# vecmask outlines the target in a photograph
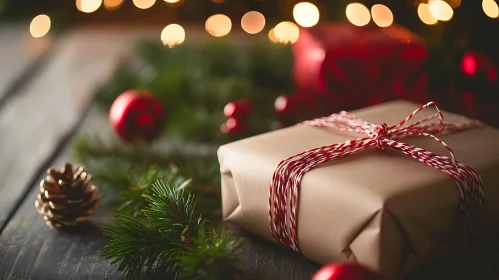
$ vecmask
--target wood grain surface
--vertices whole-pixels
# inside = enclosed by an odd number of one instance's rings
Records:
[[[1,23],[0,28],[0,106],[8,96],[14,95],[22,87],[22,83],[25,79],[33,74],[41,63],[43,58],[52,48],[55,39],[51,36],[47,36],[40,38],[34,38],[30,35],[29,28],[29,22],[21,23]]]
[[[28,186],[39,169],[60,146],[71,132],[89,104],[94,88],[109,77],[119,60],[130,49],[129,41],[140,32],[130,32],[125,36],[115,30],[103,28],[83,29],[64,34],[58,39],[50,60],[40,69],[40,73],[31,79],[27,85],[7,102],[0,112],[0,177],[3,181],[0,185],[0,231],[16,206],[26,193]]]

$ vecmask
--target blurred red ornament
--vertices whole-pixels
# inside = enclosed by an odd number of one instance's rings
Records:
[[[355,263],[344,263],[342,264],[333,264],[327,265],[321,268],[312,278],[312,280],[381,280],[380,276],[369,269],[359,264]]]
[[[463,72],[466,76],[471,77],[475,75],[477,71],[477,58],[475,54],[471,52],[467,52],[463,57],[461,63],[461,67]]]
[[[112,104],[109,115],[110,122],[117,134],[125,141],[134,141],[136,140],[151,141],[157,137],[161,132],[165,123],[165,113],[162,105],[153,95],[146,91],[134,90],[130,90],[119,95]]]
[[[233,135],[238,134],[244,132],[244,125],[241,120],[235,117],[230,117],[226,122],[222,124],[220,128],[221,132],[225,134],[229,134]]]
[[[252,104],[250,100],[240,100],[236,101],[233,101],[228,103],[224,108],[224,115],[228,118],[234,117],[238,116],[239,117],[248,115],[250,113],[252,106]]]
[[[497,68],[489,57],[482,53],[475,51],[469,51],[464,54],[461,60],[461,68],[464,75],[469,78],[475,78],[481,76],[485,78],[488,82],[493,83],[497,82],[498,79]]]
[[[279,115],[289,115],[296,114],[295,109],[296,111],[297,105],[296,98],[292,96],[288,96],[282,95],[275,100],[274,105],[275,112]]]
[[[425,63],[428,57],[428,50],[423,39],[396,24],[386,28],[371,27],[373,26],[359,27],[348,24],[327,23],[300,30],[299,40],[292,46],[295,59],[294,70],[295,81],[300,92],[311,93],[322,95],[334,95],[339,98],[334,102],[337,107],[345,110],[364,106],[366,101],[373,96],[380,100],[388,100],[403,97],[409,100],[414,95],[425,89],[428,75],[425,67]]]

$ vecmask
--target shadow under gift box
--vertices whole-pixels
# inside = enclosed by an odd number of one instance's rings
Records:
[[[318,93],[330,98],[330,107],[346,110],[363,107],[365,103],[371,105],[403,97],[418,102],[425,102],[419,98],[425,90],[428,78],[426,67],[428,52],[425,42],[422,38],[402,27],[395,25],[383,28],[372,25],[361,27],[340,23],[326,23],[317,25],[311,28],[302,28],[297,42],[293,45],[294,63],[294,76],[298,92],[305,93]]]
[[[454,181],[447,174],[387,147],[383,152],[373,147],[356,154],[332,161],[308,172],[304,177],[301,186],[297,215],[299,248],[305,256],[321,264],[344,261],[357,261],[381,273],[384,279],[401,279],[436,260],[449,257],[459,245],[457,228],[458,190]],[[268,208],[269,187],[273,172],[281,160],[309,149],[363,137],[358,134],[322,128],[299,125],[256,136],[221,146],[218,153],[222,177],[223,218],[227,221],[272,241],[269,227]],[[436,136],[448,144],[454,151],[458,160],[472,167],[483,178],[486,206],[486,226],[497,225],[499,217],[499,130],[485,126]],[[406,101],[393,101],[352,112],[363,120],[376,124],[384,122],[390,125],[399,122],[420,105]],[[402,142],[447,156],[447,150],[439,143],[427,137],[409,137]],[[446,123],[463,123],[470,119],[443,111]],[[435,109],[425,109],[408,123],[414,122],[435,113]]]

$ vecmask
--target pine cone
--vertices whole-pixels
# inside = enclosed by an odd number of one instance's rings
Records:
[[[46,172],[49,174],[40,184],[40,193],[35,203],[36,208],[50,227],[55,227],[72,226],[87,219],[97,208],[97,196],[98,188],[90,183],[91,177],[86,171],[85,167],[78,167],[73,174],[73,169],[71,163],[66,163],[62,170],[50,169]]]

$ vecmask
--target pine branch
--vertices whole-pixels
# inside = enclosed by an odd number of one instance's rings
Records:
[[[180,270],[181,276],[186,279],[206,279],[210,280],[225,279],[229,279],[240,271],[237,266],[239,260],[237,257],[237,250],[240,246],[242,240],[227,236],[222,228],[205,231],[201,226],[197,236],[192,239],[193,246],[189,249],[188,253],[180,255],[176,260]]]
[[[220,197],[220,179],[218,163],[216,155],[196,155],[162,151],[152,148],[143,147],[139,144],[126,144],[112,141],[107,143],[96,137],[80,135],[73,148],[73,158],[87,166],[93,177],[94,183],[98,185],[103,194],[104,204],[116,208],[123,208],[128,213],[135,217],[142,216],[141,209],[146,206],[146,201],[141,198],[142,194],[150,194],[153,183],[160,180],[181,184],[187,178],[193,178],[187,186],[188,190],[200,198],[197,202],[197,214],[202,214],[212,219],[218,220],[219,215],[218,210],[221,204]]]
[[[117,212],[109,225],[101,227],[104,235],[111,237],[111,241],[105,245],[102,254],[106,259],[111,259],[113,263],[119,263],[118,269],[126,274],[127,278],[137,278],[145,272],[156,274],[160,271],[167,273],[175,280],[180,274],[183,279],[221,279],[220,276],[227,277],[232,276],[238,271],[236,267],[238,262],[237,249],[242,241],[228,236],[221,231],[204,230],[209,227],[205,219],[195,215],[195,204],[192,194],[185,193],[184,188],[185,184],[170,185],[158,180],[151,189],[152,194],[144,194],[143,198],[149,205],[142,210],[146,219],[140,220],[122,211]]]
[[[204,224],[204,220],[200,218],[195,218],[195,203],[191,194],[185,195],[183,187],[172,188],[165,185],[162,181],[157,181],[152,188],[153,195],[142,195],[148,201],[150,206],[143,211],[149,223],[158,230],[176,236],[180,236],[181,238],[176,238],[177,243],[181,239],[181,245],[187,248],[192,245],[190,239],[197,231],[200,224]]]
[[[113,215],[115,217],[111,221],[112,225],[102,226],[102,231],[104,235],[112,238],[110,242],[103,247],[102,256],[108,259],[113,259],[112,263],[119,263],[118,270],[122,271],[126,274],[127,278],[137,278],[143,272],[145,267],[149,275],[162,274],[170,274],[176,278],[176,272],[173,264],[164,262],[163,252],[171,248],[171,242],[160,233],[152,227],[147,226],[138,221],[123,211],[119,211]]]
[[[108,82],[97,91],[95,100],[97,105],[107,113],[112,103],[118,95],[127,90],[137,88],[149,91],[162,102],[168,115],[168,121],[164,130],[165,135],[178,137],[192,142],[213,143],[218,144],[232,141],[271,130],[270,124],[276,120],[273,104],[278,95],[294,93],[294,85],[292,77],[292,66],[293,58],[290,46],[273,44],[266,39],[244,48],[227,40],[212,41],[206,44],[183,44],[174,48],[165,48],[160,43],[148,41],[139,42],[134,57],[119,69]],[[220,125],[226,121],[223,110],[227,102],[248,98],[258,105],[244,120],[246,127],[245,132],[237,135],[228,135],[220,132]]]

